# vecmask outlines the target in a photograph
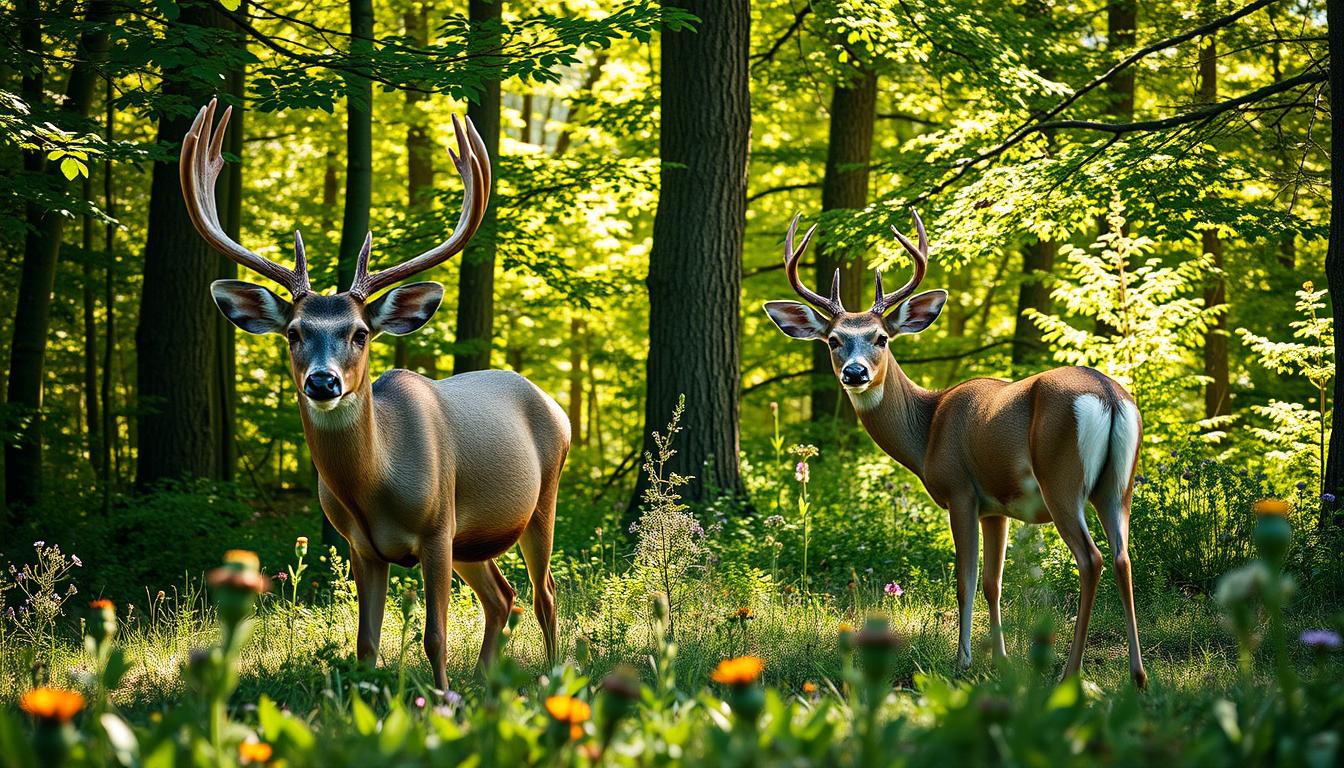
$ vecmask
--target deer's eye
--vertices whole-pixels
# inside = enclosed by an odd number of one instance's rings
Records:
[[[287,332],[287,336],[288,342],[292,345],[298,344],[301,340],[300,335],[297,329],[290,327]]]
[[[874,343],[876,347],[881,348],[886,347],[888,341],[888,337],[884,336],[878,336]]]
[[[363,329],[359,329],[354,332],[351,340],[354,345],[358,347],[363,347],[368,339],[368,331]]]
[[[841,345],[841,341],[836,337],[833,336],[828,338],[828,343],[829,347],[833,350],[838,349]]]

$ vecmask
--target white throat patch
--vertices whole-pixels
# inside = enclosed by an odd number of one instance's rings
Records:
[[[362,410],[362,400],[358,392],[349,392],[334,400],[318,402],[306,397],[304,401],[311,421],[316,426],[323,429],[334,430],[344,429],[352,426]]]
[[[879,383],[862,389],[844,388],[857,411],[870,411],[882,401],[884,389],[884,383]]]

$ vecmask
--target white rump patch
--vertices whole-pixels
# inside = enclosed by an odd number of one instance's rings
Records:
[[[1134,469],[1140,432],[1139,415],[1135,404],[1127,400],[1121,400],[1118,411],[1114,415],[1110,438],[1109,452],[1111,459],[1111,478],[1115,484],[1114,491],[1116,499],[1122,498]]]
[[[1077,421],[1077,437],[1079,454],[1083,469],[1084,487],[1089,494],[1095,486],[1106,459],[1111,440],[1111,415],[1105,403],[1097,395],[1085,394],[1078,397],[1072,405]]]

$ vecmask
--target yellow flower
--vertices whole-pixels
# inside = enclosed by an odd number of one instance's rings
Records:
[[[1253,510],[1255,514],[1262,516],[1270,515],[1286,517],[1290,510],[1290,506],[1287,502],[1276,499],[1264,499],[1257,502],[1253,505]]]
[[[838,626],[838,632],[842,634],[847,633],[852,633],[855,629],[853,625],[847,622],[841,622]]]
[[[747,685],[755,682],[760,676],[764,667],[763,659],[753,656],[745,656],[721,661],[716,669],[712,674],[712,680],[719,683],[738,686]]]
[[[66,723],[85,707],[85,698],[77,692],[47,687],[40,687],[24,693],[20,701],[20,707],[29,714],[40,719]]]
[[[299,536],[296,540],[297,545],[308,545],[309,541],[308,537],[304,536]]]
[[[591,715],[591,708],[589,704],[583,701],[567,695],[557,695],[549,697],[545,700],[545,708],[552,718],[559,723],[569,724],[570,739],[579,739],[582,735],[582,729],[581,724],[587,721]]]
[[[268,744],[264,742],[250,741],[245,741],[239,744],[239,757],[241,762],[245,764],[258,763],[263,764],[270,760],[273,752],[272,747]]]

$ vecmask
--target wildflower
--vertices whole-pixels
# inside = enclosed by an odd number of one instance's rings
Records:
[[[1334,494],[1326,492],[1321,495],[1321,500],[1328,504],[1332,504],[1336,501],[1336,497]]]
[[[418,696],[414,699],[414,703],[417,708],[422,709],[426,706],[426,699],[422,696]]]
[[[82,567],[83,563],[79,557],[75,555],[71,555],[71,560],[76,567]]]
[[[770,527],[779,527],[785,525],[785,520],[783,516],[778,514],[774,514],[766,518],[765,524]]]
[[[810,696],[816,694],[818,690],[818,686],[814,682],[806,681],[802,687],[804,693]]]
[[[795,470],[795,478],[797,482],[807,484],[810,478],[809,465],[804,460],[797,463]]]
[[[1328,629],[1310,629],[1302,632],[1299,638],[1302,645],[1319,652],[1326,651],[1332,651],[1340,649],[1342,642],[1340,634]]]
[[[67,723],[85,707],[85,698],[78,692],[48,687],[38,687],[27,692],[20,698],[20,707],[28,714],[40,720],[58,723]]]
[[[734,686],[744,686],[749,685],[757,681],[763,671],[764,665],[763,659],[753,656],[745,656],[721,661],[711,677],[714,682]]]
[[[772,414],[777,414],[779,410],[779,404],[775,401],[771,401],[770,407]]]
[[[305,536],[300,536],[296,539],[295,548],[296,557],[304,557],[308,552],[309,539]]]
[[[259,570],[260,564],[258,555],[254,552],[246,550],[235,549],[226,551],[223,559],[226,564],[234,564],[242,566],[247,569],[254,571]]]
[[[903,595],[904,590],[897,582],[890,582],[885,585],[884,590],[887,595],[893,597],[899,597]]]
[[[282,583],[286,582],[288,580],[288,576],[287,572],[283,571],[279,571],[275,574],[274,579]]]
[[[38,540],[33,543],[34,548],[39,549],[43,548],[45,545],[45,540]]]
[[[1135,479],[1136,484],[1142,485],[1149,482],[1148,478],[1142,474],[1138,474]]]
[[[1253,504],[1253,510],[1255,514],[1263,516],[1265,515],[1284,516],[1288,514],[1290,507],[1288,503],[1277,499],[1263,499]]]
[[[704,530],[698,522],[693,522],[691,528],[691,534],[697,536],[704,536]]]
[[[1304,481],[1300,481],[1296,483],[1296,487],[1299,491],[1303,490],[1307,487],[1307,483]]]
[[[272,748],[268,743],[257,741],[244,741],[239,744],[239,758],[241,763],[246,764],[263,764],[270,760],[273,752]]]
[[[99,599],[90,602],[89,607],[95,610],[114,609],[115,605],[111,600],[105,599]]]
[[[462,703],[462,695],[456,692],[450,690],[443,693],[444,704],[451,709],[454,709]]]
[[[158,590],[156,597],[156,601],[162,601],[166,599],[166,594],[164,590]]]
[[[742,607],[730,614],[729,619],[744,622],[753,619],[754,615],[749,607]]]
[[[591,708],[589,704],[583,701],[567,695],[556,695],[548,697],[545,701],[545,708],[556,723],[569,726],[569,737],[576,740],[582,736],[582,723],[586,722],[591,716]]]

